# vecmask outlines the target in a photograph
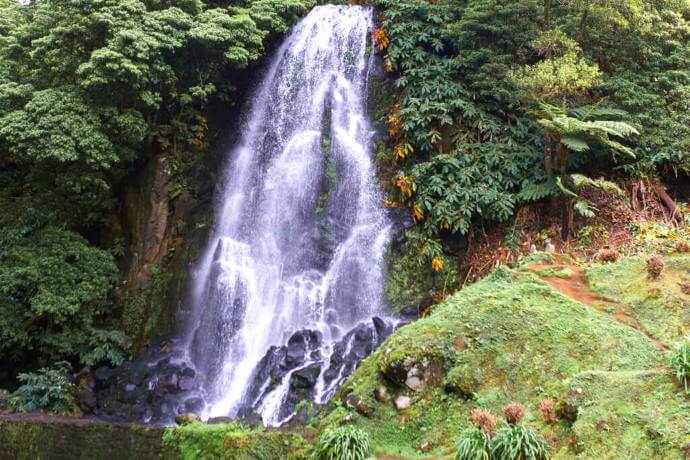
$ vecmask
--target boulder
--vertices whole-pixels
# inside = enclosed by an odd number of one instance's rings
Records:
[[[177,415],[175,418],[175,422],[179,425],[185,425],[198,422],[202,422],[199,416],[195,414],[191,413],[187,413],[189,414],[185,414]]]
[[[399,395],[395,400],[395,405],[398,410],[405,410],[411,407],[412,403],[412,401],[410,397],[405,395]]]
[[[233,422],[233,419],[229,417],[225,416],[220,416],[216,417],[212,417],[208,419],[206,423],[209,424],[228,424]]]
[[[202,411],[205,405],[205,403],[202,398],[198,397],[192,397],[184,400],[184,407],[187,412],[197,413]]]
[[[446,373],[440,358],[426,357],[418,358],[409,357],[392,361],[384,364],[382,372],[386,378],[392,382],[410,389],[414,391],[420,391],[430,387],[438,386],[443,380]]]
[[[377,401],[381,403],[386,404],[390,402],[390,396],[386,387],[384,386],[380,386],[375,390],[374,395]]]
[[[348,394],[345,398],[345,405],[354,409],[362,415],[366,417],[370,417],[374,415],[374,409],[369,406],[358,396],[354,394]]]
[[[308,330],[302,330],[294,333],[287,342],[287,350],[285,362],[286,366],[290,369],[294,368],[304,363],[306,358],[311,351],[318,349],[321,343],[321,335],[318,331]]]
[[[290,382],[290,389],[312,389],[316,384],[321,368],[320,364],[315,363],[296,371],[291,375]]]

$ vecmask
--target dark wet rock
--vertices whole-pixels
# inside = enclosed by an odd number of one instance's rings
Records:
[[[380,318],[376,316],[372,318],[372,322],[377,335],[377,342],[381,342],[382,340],[390,335],[393,329],[393,327]]]
[[[99,417],[118,421],[162,423],[172,423],[177,415],[188,413],[198,413],[205,407],[200,390],[201,386],[198,376],[188,363],[173,360],[174,352],[159,353],[160,347],[153,346],[148,349],[153,350],[141,356],[139,360],[126,362],[118,368],[98,367],[92,374],[93,385],[96,404],[92,411]]]
[[[194,378],[196,375],[196,374],[195,370],[189,367],[186,367],[181,370],[180,375],[182,377],[190,378]]]
[[[252,403],[257,402],[276,387],[287,373],[286,364],[287,347],[283,346],[280,347],[272,346],[258,364],[254,371],[251,385],[247,394],[246,400]]]
[[[287,367],[291,369],[304,363],[309,352],[318,350],[321,344],[321,335],[318,331],[308,330],[302,330],[293,334],[288,341],[285,363]]]
[[[163,375],[159,380],[159,386],[163,388],[169,392],[175,392],[178,388],[178,376],[174,373],[169,373],[171,374]]]
[[[194,379],[190,377],[181,377],[178,382],[178,386],[179,390],[185,391],[189,391],[195,388],[196,387],[196,383]]]
[[[284,346],[275,346],[269,349],[255,370],[251,385],[245,401],[256,411],[267,395],[278,388],[289,374],[288,390],[279,412],[279,418],[286,418],[293,414],[300,401],[313,401],[320,376],[323,380],[323,390],[327,397],[332,396],[342,382],[346,378],[355,370],[359,363],[387,338],[394,329],[393,325],[378,317],[374,317],[370,320],[360,323],[344,334],[340,340],[333,344],[330,357],[322,355],[321,349],[323,339],[319,331],[301,330],[294,333]],[[360,404],[358,409],[353,406],[360,413],[371,413],[367,408]],[[333,310],[332,315],[338,315]]]
[[[290,380],[290,388],[295,390],[300,389],[312,389],[316,384],[322,367],[318,364],[313,364],[298,370],[293,373]]]
[[[225,416],[220,416],[218,417],[212,417],[207,420],[207,424],[227,424],[232,422],[233,420],[232,418]]]
[[[184,405],[185,410],[189,412],[198,413],[202,411],[205,405],[204,400],[199,397],[193,397],[185,400]]]

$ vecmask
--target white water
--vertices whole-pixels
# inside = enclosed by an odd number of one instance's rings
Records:
[[[205,381],[207,405],[206,416],[234,415],[244,400],[256,366],[271,345],[281,345],[297,329],[318,329],[323,335],[322,355],[328,358],[331,344],[356,323],[382,311],[382,255],[388,240],[389,226],[381,205],[372,158],[372,131],[365,112],[368,71],[372,62],[367,50],[371,40],[372,12],[368,8],[353,6],[318,6],[296,26],[277,53],[257,91],[238,146],[230,154],[216,214],[217,222],[206,250],[194,274],[194,309],[187,342],[188,353]],[[267,424],[279,423],[277,414],[292,371],[262,403],[259,410]],[[315,400],[329,397],[320,377]]]

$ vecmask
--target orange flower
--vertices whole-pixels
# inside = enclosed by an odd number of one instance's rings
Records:
[[[434,271],[438,271],[437,272],[442,270],[444,266],[443,260],[438,257],[434,257],[431,264]]]
[[[373,39],[379,50],[383,50],[387,48],[390,44],[390,40],[387,35],[383,28],[379,28],[374,31],[373,35]]]

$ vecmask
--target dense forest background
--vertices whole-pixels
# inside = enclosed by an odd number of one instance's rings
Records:
[[[214,161],[213,125],[225,127],[226,118],[244,99],[262,56],[313,3],[302,0],[211,1],[187,0],[46,0],[24,3],[0,0],[0,371],[7,377],[66,359],[74,365],[118,363],[146,343],[166,319],[164,309],[175,311],[174,297],[183,290],[186,263],[194,254],[188,239],[203,238],[209,212],[192,215],[211,199],[214,176],[200,164]],[[457,268],[457,241],[497,221],[509,225],[521,207],[538,201],[559,215],[562,241],[571,238],[578,218],[591,218],[598,212],[586,189],[619,190],[625,184],[637,184],[662,197],[671,219],[681,219],[674,197],[690,173],[690,6],[686,1],[612,0],[374,0],[380,24],[374,35],[375,49],[388,76],[387,92],[375,106],[378,122],[389,138],[378,146],[377,161],[390,206],[409,212],[416,224],[407,231],[392,267],[400,274],[420,266],[431,273],[454,273]]]

